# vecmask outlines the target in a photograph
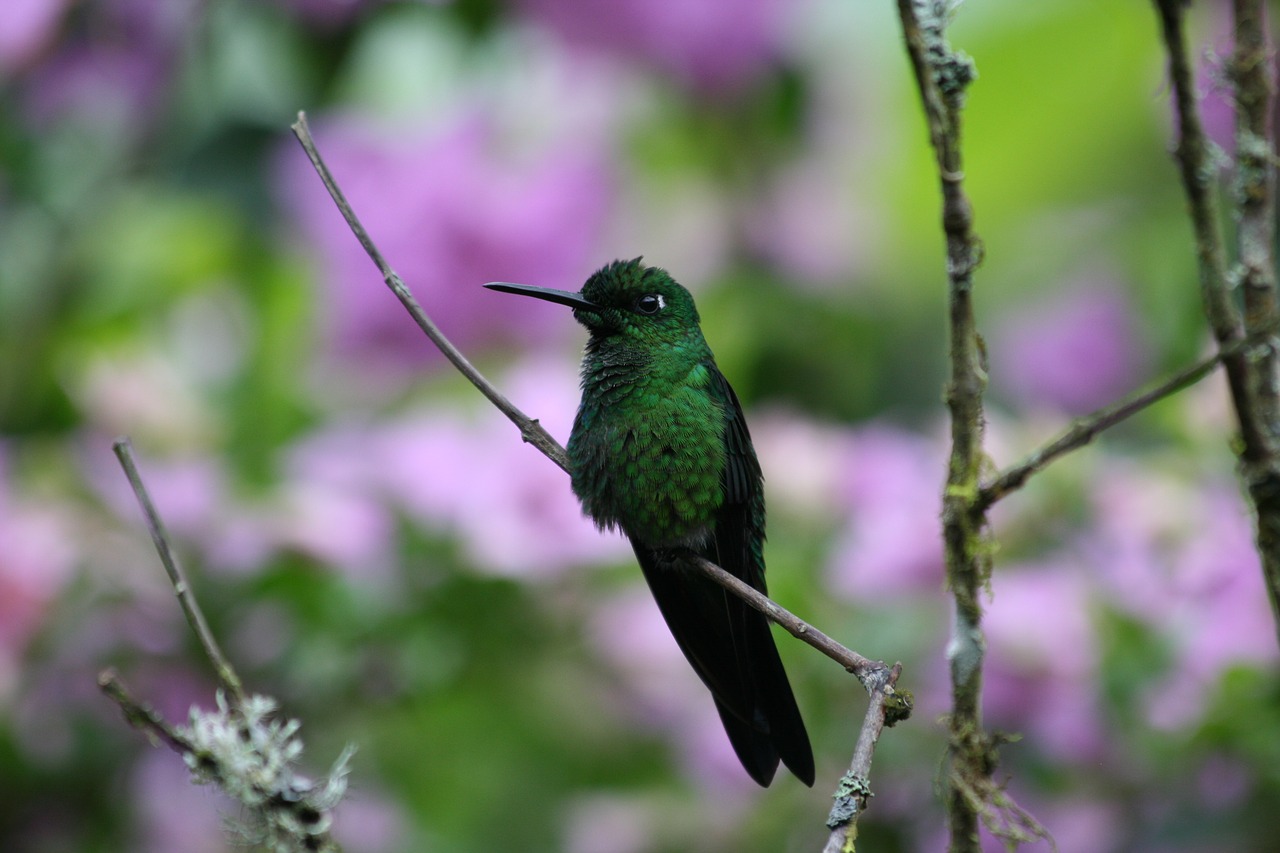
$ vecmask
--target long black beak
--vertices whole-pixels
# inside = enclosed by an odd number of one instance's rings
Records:
[[[528,285],[503,282],[490,282],[483,286],[496,291],[528,296],[568,306],[575,309],[581,309],[591,311],[599,311],[598,306],[582,297],[580,293],[564,291]]]

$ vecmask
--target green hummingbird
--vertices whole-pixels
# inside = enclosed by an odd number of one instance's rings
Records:
[[[771,784],[780,759],[805,785],[813,785],[815,771],[809,739],[765,616],[682,562],[690,552],[708,559],[764,593],[765,510],[762,474],[738,399],[718,367],[702,333],[692,295],[663,269],[645,266],[639,258],[607,264],[591,276],[578,293],[495,281],[485,287],[567,305],[589,332],[581,368],[582,396],[567,447],[572,489],[599,529],[620,529],[628,537],[662,615],[684,655],[711,692],[729,740],[746,771],[762,787]]]

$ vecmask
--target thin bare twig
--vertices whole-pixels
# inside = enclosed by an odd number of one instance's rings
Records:
[[[223,654],[205,619],[201,609],[171,547],[162,522],[137,469],[129,439],[124,436],[114,442],[113,448],[143,512],[147,526],[177,598],[191,628],[196,635],[223,688],[237,705],[243,703],[244,695],[241,681],[230,663]]]
[[[757,590],[719,566],[695,554],[689,553],[683,556],[689,564],[720,585],[734,593],[752,607],[799,639],[838,663],[860,680],[869,693],[873,693],[883,673],[890,669],[883,662],[871,660],[847,648],[785,609]]]
[[[1021,461],[1001,471],[988,483],[981,488],[974,509],[983,512],[993,504],[1022,487],[1031,476],[1042,470],[1055,460],[1090,443],[1101,433],[1151,406],[1155,403],[1196,383],[1214,371],[1228,355],[1241,352],[1251,342],[1243,339],[1163,380],[1152,384],[1117,402],[1080,418],[1055,438],[1030,453]]]
[[[462,374],[496,407],[518,427],[525,442],[531,443],[562,469],[568,471],[567,453],[559,444],[536,420],[526,415],[481,374],[435,325],[397,273],[392,269],[366,231],[332,175],[315,145],[304,112],[299,112],[297,120],[291,128],[348,225],[380,272],[386,284],[431,341]]]
[[[115,668],[108,668],[99,673],[98,682],[100,689],[120,707],[127,721],[133,726],[157,738],[178,754],[182,755],[193,752],[192,743],[148,704],[137,699],[131,694],[120,680]]]

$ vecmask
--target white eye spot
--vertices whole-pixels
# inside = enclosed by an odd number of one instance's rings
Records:
[[[656,314],[665,308],[665,299],[663,295],[650,293],[640,296],[635,303],[635,310],[639,313],[649,315]]]

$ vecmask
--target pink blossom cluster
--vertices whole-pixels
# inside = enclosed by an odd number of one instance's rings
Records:
[[[786,4],[777,0],[695,0],[666,4],[633,0],[604,4],[572,0],[521,0],[519,7],[534,22],[558,34],[570,45],[639,62],[644,67],[672,75],[680,82],[697,90],[719,93],[741,88],[779,59],[787,16]]]

